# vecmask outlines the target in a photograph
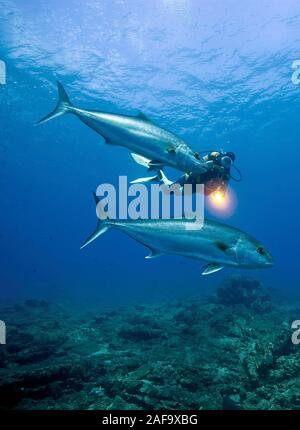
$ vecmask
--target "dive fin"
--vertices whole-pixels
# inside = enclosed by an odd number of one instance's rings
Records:
[[[160,177],[160,181],[165,185],[167,186],[171,186],[174,182],[168,179],[165,174],[164,174],[162,170],[160,170],[159,173]]]
[[[139,178],[130,182],[131,184],[142,183],[154,182],[158,182],[167,186],[171,186],[173,183],[173,181],[170,181],[163,172],[162,170],[159,170],[156,176],[146,177]]]
[[[130,182],[131,184],[146,183],[154,181],[159,181],[159,179],[157,175],[150,177],[145,177],[139,178]]]
[[[42,124],[50,120],[69,112],[69,108],[73,106],[72,105],[66,92],[62,84],[58,81],[57,80],[57,84],[58,94],[59,98],[56,106],[54,110],[50,113],[37,122],[37,124]]]
[[[218,264],[210,263],[208,263],[202,269],[202,271],[201,275],[208,275],[216,272],[224,268],[225,267]]]

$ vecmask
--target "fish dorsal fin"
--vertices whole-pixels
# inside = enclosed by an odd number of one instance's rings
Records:
[[[149,255],[148,255],[144,258],[149,259],[151,259],[159,257],[160,256],[164,254],[160,251],[153,248],[148,247],[150,251]]]
[[[218,264],[213,263],[209,263],[204,266],[203,266],[201,275],[208,275],[216,272],[224,268],[225,267]]]
[[[141,119],[148,122],[151,122],[151,120],[142,112],[140,110],[137,116],[137,118]]]

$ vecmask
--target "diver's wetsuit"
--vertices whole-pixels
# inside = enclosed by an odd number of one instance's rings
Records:
[[[176,182],[183,186],[186,184],[191,184],[193,192],[196,192],[196,184],[204,184],[205,188],[204,190],[206,195],[208,195],[213,192],[217,190],[225,190],[228,182],[230,178],[230,166],[226,167],[222,165],[221,160],[222,155],[218,152],[213,152],[204,157],[205,162],[212,162],[212,166],[205,172],[201,174],[197,175],[193,174],[186,174],[179,178]]]

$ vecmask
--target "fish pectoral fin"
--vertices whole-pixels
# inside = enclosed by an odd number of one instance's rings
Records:
[[[216,272],[219,271],[225,267],[218,264],[213,263],[209,263],[204,266],[203,266],[201,275],[208,275]]]
[[[151,160],[147,159],[147,158],[140,155],[139,154],[131,153],[132,158],[133,158],[136,163],[143,166],[147,168],[149,168],[149,164],[151,163]]]
[[[145,257],[145,259],[151,259],[156,258],[162,255],[165,255],[162,252],[153,248],[148,247],[150,251],[150,254]]]

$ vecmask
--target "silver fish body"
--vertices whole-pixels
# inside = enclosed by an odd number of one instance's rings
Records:
[[[205,220],[203,227],[198,229],[191,229],[192,224],[195,225],[195,221],[186,219],[156,220],[108,220],[100,221],[96,230],[86,241],[83,245],[82,248],[89,244],[102,234],[109,228],[115,228],[122,231],[140,243],[144,244],[150,250],[150,254],[145,258],[151,258],[166,254],[178,255],[206,262],[218,269],[206,273],[212,273],[225,266],[239,267],[244,268],[261,268],[273,266],[273,260],[270,254],[255,238],[240,230],[230,226],[213,221]]]
[[[84,123],[104,138],[106,143],[125,147],[131,151],[141,155],[151,160],[159,162],[161,166],[169,166],[184,172],[188,172],[201,173],[207,170],[205,161],[196,154],[183,140],[172,133],[154,124],[142,114],[134,117],[103,112],[91,111],[77,108],[72,105],[62,85],[58,82],[58,86],[59,100],[55,109],[49,114],[37,123],[40,124],[67,113],[74,114]]]

